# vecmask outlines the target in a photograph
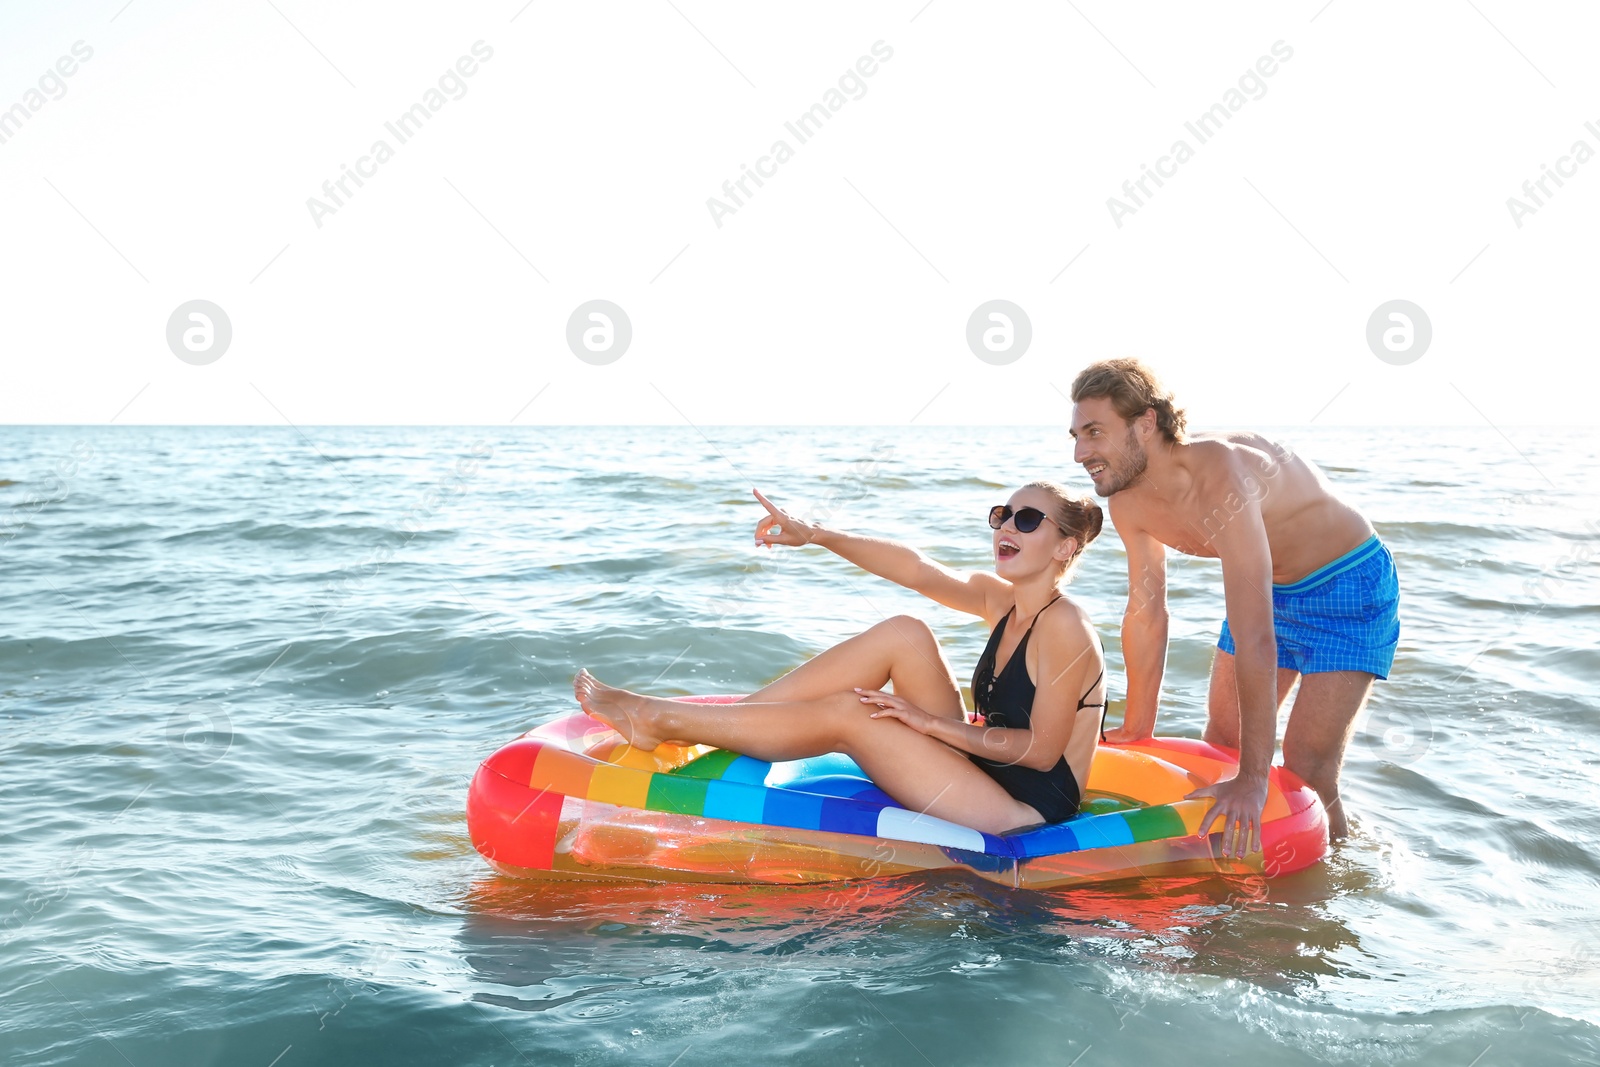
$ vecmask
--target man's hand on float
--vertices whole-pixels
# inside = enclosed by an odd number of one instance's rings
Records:
[[[1105,734],[1105,742],[1109,744],[1129,744],[1149,740],[1153,735],[1153,730],[1145,730],[1131,729],[1125,725],[1108,729]]]
[[[1241,857],[1261,850],[1260,831],[1262,817],[1268,793],[1267,775],[1246,775],[1242,773],[1189,793],[1185,799],[1214,798],[1215,802],[1199,826],[1197,836],[1205,837],[1214,822],[1220,820],[1223,856]]]

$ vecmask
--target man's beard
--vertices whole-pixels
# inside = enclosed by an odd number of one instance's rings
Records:
[[[1103,497],[1108,497],[1134,484],[1145,473],[1147,466],[1147,454],[1131,428],[1127,435],[1126,442],[1116,463],[1108,465],[1108,472],[1114,479],[1108,487],[1097,492]]]

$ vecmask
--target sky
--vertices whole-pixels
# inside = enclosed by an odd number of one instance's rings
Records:
[[[1073,375],[1098,358],[1138,356],[1164,375],[1197,426],[1595,424],[1596,347],[1591,328],[1600,167],[1600,72],[1590,58],[1600,12],[1577,4],[1308,2],[1241,5],[903,2],[786,7],[687,0],[320,5],[301,0],[110,0],[0,7],[1,424],[1065,424]]]

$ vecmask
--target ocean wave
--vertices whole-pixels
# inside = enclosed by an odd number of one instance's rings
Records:
[[[325,543],[390,545],[397,539],[406,542],[445,542],[459,535],[453,528],[426,528],[410,529],[400,526],[340,523],[320,525],[297,524],[249,519],[238,520],[179,531],[154,539],[157,543],[167,546],[259,541],[281,544],[287,547],[314,547]]]
[[[1386,520],[1373,523],[1377,532],[1384,540],[1416,547],[1432,556],[1453,543],[1507,540],[1512,541],[1535,541],[1547,539],[1550,532],[1523,525],[1485,523],[1476,525],[1444,520],[1424,521],[1404,521]]]

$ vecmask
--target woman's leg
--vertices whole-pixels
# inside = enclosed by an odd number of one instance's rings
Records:
[[[873,708],[852,692],[837,693],[811,700],[762,703],[698,704],[640,695],[604,685],[582,670],[573,683],[580,704],[588,713],[609,723],[640,749],[649,749],[666,740],[713,745],[769,761],[794,760],[836,751],[850,755],[878,787],[906,808],[995,834],[1043,821],[1037,810],[1016,800],[960,752],[893,719],[872,719]]]
[[[955,718],[964,717],[961,694],[952,671],[930,628],[921,620],[906,614],[888,619],[827,650],[743,699],[745,703],[794,702],[812,700],[857,687],[882,690],[892,681],[894,692],[932,714]]]

